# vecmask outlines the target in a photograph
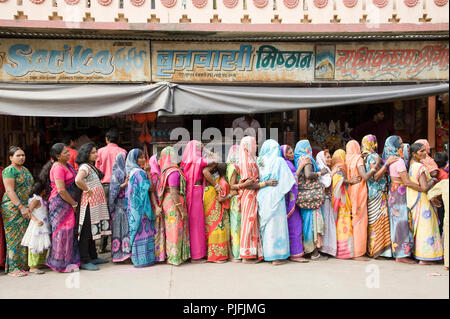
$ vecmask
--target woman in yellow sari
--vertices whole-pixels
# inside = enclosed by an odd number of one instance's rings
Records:
[[[357,177],[347,181],[347,170],[345,162],[346,160],[346,155],[344,150],[340,149],[333,152],[331,168],[333,172],[336,168],[340,169],[332,176],[332,204],[335,215],[337,215],[336,221],[337,243],[337,249],[336,258],[341,259],[349,259],[354,257],[352,218],[351,216],[352,212],[351,203],[347,190],[347,184],[357,184],[361,178]]]
[[[419,264],[426,265],[443,259],[443,250],[441,238],[439,231],[438,218],[436,209],[428,199],[427,193],[435,183],[436,180],[431,178],[428,168],[420,161],[426,158],[426,145],[415,143],[410,146],[411,158],[409,169],[409,177],[412,182],[419,184],[422,190],[419,192],[409,187],[407,189],[407,206],[411,213],[413,229],[414,245],[413,254],[416,259],[420,260]]]

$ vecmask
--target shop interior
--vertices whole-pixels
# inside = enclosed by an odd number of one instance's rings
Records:
[[[225,141],[225,128],[230,128],[234,119],[243,115],[211,115],[156,117],[156,113],[119,116],[113,116],[94,118],[81,118],[25,117],[0,115],[0,165],[4,167],[9,165],[7,153],[9,145],[23,146],[27,156],[25,165],[35,176],[48,159],[50,146],[54,143],[62,141],[63,137],[72,133],[77,137],[85,134],[100,147],[105,146],[104,135],[110,127],[118,127],[120,135],[119,145],[128,150],[138,147],[147,149],[149,156],[178,141],[170,141],[170,133],[174,128],[183,127],[187,129],[192,137],[193,120],[201,120],[201,130],[211,127],[219,128],[223,137],[223,145],[232,144],[236,141]],[[349,131],[359,124],[369,120],[368,111],[374,104],[365,105],[349,105],[312,109],[308,109],[308,137],[315,151],[326,148],[332,151],[343,147],[350,138]],[[403,141],[410,143],[420,138],[427,137],[427,98],[375,104],[384,111],[384,119],[393,123],[395,134],[402,137]],[[278,142],[294,146],[299,138],[299,111],[288,112],[256,114],[254,118],[259,121],[261,127],[268,129],[265,136],[269,136],[269,128],[278,128]],[[448,151],[449,113],[448,95],[443,94],[436,99],[436,151]],[[207,145],[209,140],[202,140]]]

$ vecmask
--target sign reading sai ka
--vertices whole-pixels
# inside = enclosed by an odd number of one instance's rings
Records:
[[[150,69],[150,58],[149,43],[145,41],[110,41],[76,40],[0,39],[0,81],[67,82],[135,82],[151,81]]]
[[[233,42],[223,43],[161,42],[152,42],[152,81],[211,82],[288,82],[295,81],[299,82],[312,81],[314,77],[314,44],[302,43],[237,43]]]

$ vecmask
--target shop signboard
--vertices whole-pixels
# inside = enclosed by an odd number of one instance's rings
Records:
[[[407,42],[400,41],[396,42],[349,43],[336,44],[336,52],[335,79],[341,81],[367,81],[390,80],[394,81],[411,80],[449,80],[449,49],[448,42]]]
[[[233,42],[219,43],[187,42],[152,42],[152,81],[195,82],[307,82],[314,80],[314,44],[304,43],[277,43]]]
[[[16,39],[0,39],[0,81],[7,82],[13,82],[17,81],[24,82],[149,82],[151,78],[150,61],[150,50],[148,41],[71,40]]]

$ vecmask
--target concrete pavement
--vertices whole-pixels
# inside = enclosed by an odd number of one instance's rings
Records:
[[[276,267],[266,262],[254,265],[238,263],[212,264],[214,263],[194,264],[187,263],[177,267],[164,264],[158,264],[144,268],[135,268],[130,264],[115,264],[111,263],[100,265],[100,271],[84,271],[68,274],[57,273],[47,269],[45,275],[32,275],[20,278],[16,278],[0,274],[0,298],[140,298],[204,298],[237,299],[246,298],[259,299],[266,298],[273,299],[334,298],[385,298],[389,299],[404,298],[449,298],[449,272],[444,269],[442,264],[428,266],[400,264],[392,260],[373,260],[366,262],[347,260],[338,260],[333,258],[326,261],[311,262],[304,264],[290,262]]]

